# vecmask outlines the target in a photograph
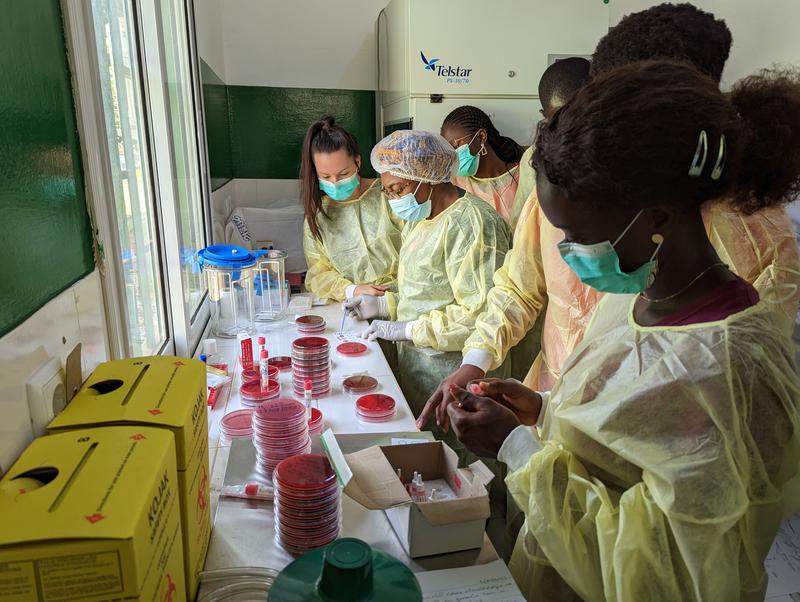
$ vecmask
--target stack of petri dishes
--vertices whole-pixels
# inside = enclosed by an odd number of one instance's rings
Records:
[[[268,403],[258,406],[252,414],[253,443],[256,451],[256,469],[270,478],[277,465],[282,461],[293,456],[310,453],[311,443],[308,432],[307,410],[303,404],[295,400],[287,399],[277,399]]]
[[[363,355],[368,349],[364,343],[356,342],[345,342],[338,345],[336,349],[339,354],[346,357],[353,357]]]
[[[330,347],[327,339],[320,337],[305,337],[297,339],[293,342],[292,360],[293,387],[295,396],[300,399],[304,399],[304,384],[306,380],[310,380],[312,384],[312,392],[314,397],[319,397],[330,393]]]
[[[230,412],[224,415],[220,423],[220,427],[223,434],[229,440],[236,438],[250,438],[253,432],[252,425],[252,410],[248,409],[243,409]]]
[[[260,370],[257,368],[249,368],[242,370],[242,384],[247,384],[260,383],[261,377]],[[277,367],[270,365],[268,367],[268,379],[277,381],[279,377],[280,371]]]
[[[256,382],[247,384],[243,384],[240,388],[240,398],[242,405],[253,408],[267,401],[277,399],[280,395],[281,389],[279,381],[268,379],[267,383]]]
[[[314,436],[318,435],[322,432],[323,428],[323,416],[321,411],[317,408],[311,408],[311,416],[308,420],[309,435]]]
[[[326,456],[315,454],[293,456],[280,462],[274,470],[273,479],[275,495],[274,504],[276,540],[288,552],[296,555],[327,545],[339,536],[341,514],[340,499],[340,492],[335,472]]]
[[[324,332],[326,328],[326,321],[321,316],[315,315],[306,315],[298,317],[295,321],[298,331],[302,335],[311,335],[320,334]]]
[[[356,400],[356,414],[359,419],[365,422],[376,423],[389,421],[394,417],[395,411],[395,401],[392,397],[382,394],[373,393],[361,397]]]
[[[375,378],[368,375],[354,375],[346,378],[342,381],[343,391],[347,394],[354,396],[362,396],[375,390],[378,386],[378,382]]]

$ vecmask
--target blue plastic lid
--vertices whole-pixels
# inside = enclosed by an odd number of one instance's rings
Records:
[[[250,251],[241,247],[232,245],[213,245],[200,250],[197,254],[200,265],[207,264],[218,267],[231,268],[246,268],[254,265],[257,259],[264,254],[264,251]]]

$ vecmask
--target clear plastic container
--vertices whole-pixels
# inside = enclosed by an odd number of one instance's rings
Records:
[[[287,255],[284,251],[270,249],[263,252],[257,263],[257,272],[255,282],[255,304],[256,308],[255,318],[257,322],[270,322],[283,317],[288,307],[289,290],[285,276],[285,262]]]
[[[198,251],[198,259],[207,280],[211,310],[210,328],[213,335],[224,338],[235,338],[241,334],[251,335],[254,330],[254,282],[257,271],[257,262],[263,251],[249,251],[243,248],[230,245],[214,245]]]

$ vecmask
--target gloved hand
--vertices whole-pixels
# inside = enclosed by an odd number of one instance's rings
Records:
[[[343,308],[349,317],[359,320],[364,320],[388,316],[388,303],[385,297],[377,297],[372,295],[364,294],[346,300],[343,304]]]
[[[409,322],[389,321],[375,320],[370,325],[361,335],[360,337],[373,341],[379,338],[392,341],[401,341],[410,340],[410,336],[406,333]]]

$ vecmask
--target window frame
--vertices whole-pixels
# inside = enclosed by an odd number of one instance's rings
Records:
[[[131,12],[130,33],[135,43],[135,67],[138,72],[143,113],[142,125],[151,197],[153,203],[155,239],[165,321],[165,340],[158,353],[193,357],[207,328],[210,312],[207,290],[191,314],[186,310],[181,272],[180,206],[175,176],[174,155],[165,64],[164,41],[160,18],[163,0],[125,0]],[[102,92],[97,85],[99,70],[91,3],[80,0],[61,0],[68,51],[75,95],[87,187],[87,202],[98,252],[98,266],[102,280],[104,307],[111,359],[130,357],[130,343],[125,302],[125,288],[117,217],[114,202],[114,182],[111,170]],[[194,12],[192,0],[176,0],[183,4],[186,32],[190,87],[192,98],[196,155],[199,190],[203,245],[211,239],[210,189],[202,107],[202,100],[193,16]],[[159,44],[144,42],[155,38]],[[150,28],[145,36],[145,24]]]

